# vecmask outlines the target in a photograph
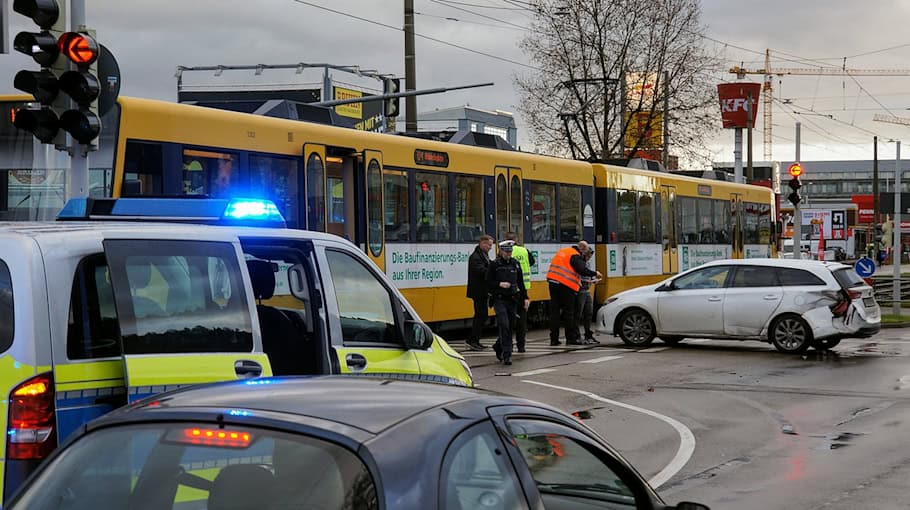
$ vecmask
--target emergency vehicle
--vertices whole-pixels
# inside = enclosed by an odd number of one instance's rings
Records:
[[[271,202],[242,200],[78,199],[68,203],[57,219],[70,221],[0,223],[0,392],[3,396],[0,423],[7,440],[0,442],[0,479],[4,500],[64,440],[88,421],[141,398],[187,384],[243,378],[256,385],[262,376],[322,374],[406,374],[416,379],[472,386],[472,373],[462,357],[431,331],[386,277],[357,246],[336,235],[280,228],[284,221]],[[271,228],[254,227],[258,220]]]

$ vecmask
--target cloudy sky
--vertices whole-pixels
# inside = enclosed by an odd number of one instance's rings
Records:
[[[116,56],[122,69],[123,95],[176,100],[175,66],[314,63],[352,65],[403,76],[403,0],[154,0],[90,0],[86,16],[101,40]],[[772,50],[772,67],[814,69],[846,66],[850,69],[906,69],[910,75],[910,35],[904,26],[910,17],[910,3],[905,0],[769,0],[745,2],[740,0],[702,0],[703,21],[707,28],[706,48],[719,54],[724,68],[740,63],[749,68],[763,67],[765,48]],[[532,15],[523,0],[415,0],[416,27],[417,37],[417,89],[491,82],[496,86],[418,98],[420,111],[465,104],[485,109],[515,111],[517,98],[512,83],[513,75],[530,71],[530,63],[517,46]],[[910,127],[873,121],[874,113],[910,118],[910,77],[840,76],[786,76],[774,78],[773,159],[788,160],[794,156],[794,122],[802,121],[802,160],[871,159],[873,134],[884,140],[910,137]],[[287,84],[312,85],[320,81],[319,73],[268,71],[257,77],[252,72],[224,73],[219,79],[208,73],[192,73],[184,76],[185,85],[230,84]],[[14,52],[0,57],[0,76],[8,76],[6,90],[12,92],[12,76],[22,67],[34,67],[29,58]],[[724,131],[714,142],[715,161],[732,161],[732,131]],[[11,33],[31,27],[27,19],[12,13],[10,23]],[[365,81],[349,75],[337,75],[336,80],[362,86],[378,86],[378,82]],[[761,110],[755,138],[755,160],[762,159]],[[894,144],[883,143],[879,148],[880,158],[894,158]],[[519,116],[519,145],[530,151],[524,124]],[[730,73],[719,73],[718,81],[735,80]]]

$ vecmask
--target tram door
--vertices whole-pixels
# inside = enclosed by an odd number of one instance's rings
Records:
[[[325,232],[327,219],[326,210],[326,174],[325,170],[326,150],[325,146],[316,144],[304,144],[303,151],[305,166],[305,189],[306,229],[319,232]]]
[[[384,245],[385,241],[384,228],[384,185],[382,155],[380,151],[365,150],[363,159],[365,180],[364,192],[365,214],[360,216],[365,220],[366,246],[366,253],[379,268],[385,271],[385,264]]]
[[[662,186],[661,191],[661,218],[663,269],[664,274],[674,274],[678,272],[677,241],[678,243],[677,231],[676,188],[673,186]]]
[[[524,239],[523,233],[522,184],[522,174],[520,168],[496,167],[495,172],[495,178],[496,230],[495,235],[497,243],[504,239],[505,233],[515,231],[520,241]]]
[[[738,259],[744,258],[744,214],[743,203],[741,194],[733,194],[731,197],[731,211],[733,227],[732,251],[731,258]]]

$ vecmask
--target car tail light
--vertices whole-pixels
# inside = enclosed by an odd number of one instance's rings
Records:
[[[57,446],[57,439],[55,431],[55,392],[52,374],[48,373],[36,376],[21,383],[11,391],[9,402],[9,416],[7,436],[7,458],[11,460],[27,460],[42,459],[48,456]]]
[[[859,299],[863,293],[860,291],[848,289],[844,289],[847,294],[850,300]]]

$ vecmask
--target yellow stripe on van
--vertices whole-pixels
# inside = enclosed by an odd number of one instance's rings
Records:
[[[62,364],[56,366],[55,373],[55,383],[58,391],[76,391],[86,389],[117,387],[124,385],[123,360],[116,360]]]
[[[239,379],[234,370],[235,361],[243,359],[257,362],[263,367],[262,376],[270,376],[272,373],[267,355],[263,353],[235,353],[227,354],[219,353],[205,354],[196,353],[188,355],[125,355],[128,373],[127,378],[129,387],[144,386],[166,386],[188,384],[197,384],[218,381],[227,381]]]

